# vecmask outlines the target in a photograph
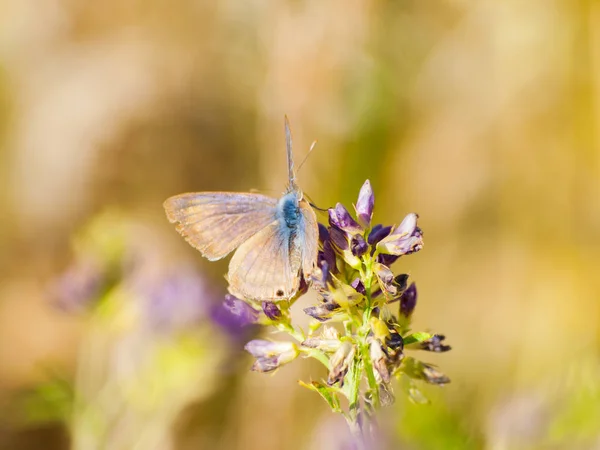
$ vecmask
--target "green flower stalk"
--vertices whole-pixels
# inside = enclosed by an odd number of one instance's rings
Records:
[[[301,356],[318,359],[327,370],[315,378],[319,381],[299,382],[305,387],[318,393],[336,413],[343,414],[362,446],[370,440],[367,423],[381,407],[394,402],[394,380],[400,380],[408,396],[417,403],[424,398],[416,386],[416,380],[443,386],[451,380],[433,366],[405,354],[409,350],[443,352],[450,350],[442,335],[411,331],[411,318],[417,303],[417,292],[415,283],[408,284],[408,274],[395,275],[390,266],[399,258],[419,251],[423,246],[423,232],[417,225],[418,216],[412,212],[396,227],[372,225],[374,196],[369,180],[362,186],[355,208],[356,220],[341,203],[328,210],[329,225],[319,224],[319,249],[317,266],[311,276],[310,287],[318,293],[319,303],[303,310],[313,319],[306,331],[293,324],[288,308],[308,289],[305,285],[290,301],[266,302],[258,305],[250,300],[246,302],[262,319],[256,321],[263,325],[289,334],[296,342],[251,341],[244,348],[256,358],[252,371],[271,372]]]

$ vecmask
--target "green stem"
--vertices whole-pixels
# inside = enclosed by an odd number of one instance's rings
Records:
[[[280,331],[288,333],[290,336],[299,342],[303,342],[305,339],[305,335],[302,329],[298,330],[292,326],[289,322],[281,322],[276,324],[276,328]]]
[[[323,364],[329,371],[330,369],[330,364],[329,359],[326,354],[316,349],[310,348],[311,349],[300,348],[300,350],[305,356],[313,358],[317,360]]]

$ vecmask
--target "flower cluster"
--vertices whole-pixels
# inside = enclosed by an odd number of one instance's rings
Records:
[[[321,395],[334,411],[341,412],[355,428],[381,405],[390,404],[393,400],[392,379],[400,379],[411,399],[418,401],[423,399],[414,382],[419,380],[438,385],[449,383],[450,379],[433,366],[405,354],[408,349],[442,352],[450,350],[443,335],[410,331],[411,320],[417,301],[416,283],[409,283],[407,274],[395,275],[390,266],[399,258],[418,251],[423,247],[423,232],[417,225],[417,214],[408,214],[398,227],[373,225],[374,194],[368,179],[362,187],[355,208],[355,217],[340,203],[328,210],[328,225],[319,224],[319,249],[317,267],[311,275],[310,285],[318,293],[319,303],[303,310],[313,319],[307,331],[292,324],[289,308],[297,298],[306,292],[306,286],[289,302],[264,302],[260,305],[231,297],[227,301],[228,308],[238,316],[249,317],[255,323],[274,327],[289,334],[296,342],[253,340],[244,347],[256,359],[252,369],[261,372],[271,372],[300,356],[316,358],[328,369],[325,380],[301,384]],[[346,397],[349,407],[343,411],[340,400]]]

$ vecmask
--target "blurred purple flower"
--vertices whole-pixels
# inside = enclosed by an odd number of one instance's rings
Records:
[[[150,326],[156,329],[169,331],[194,325],[207,316],[214,299],[214,295],[208,287],[205,279],[196,271],[189,267],[183,267],[178,270],[174,270],[169,274],[161,274],[160,278],[152,280],[141,288],[142,294],[145,298],[145,310]]]
[[[108,280],[105,271],[101,269],[100,265],[91,260],[77,262],[71,266],[61,275],[53,281],[50,287],[51,296],[55,305],[62,310],[66,312],[80,312],[93,305],[99,298],[102,293],[106,288]]]
[[[211,313],[212,320],[227,332],[231,337],[243,337],[246,333],[246,327],[256,323],[259,317],[259,312],[253,308],[247,303],[230,294],[227,294],[224,301],[214,307]]]

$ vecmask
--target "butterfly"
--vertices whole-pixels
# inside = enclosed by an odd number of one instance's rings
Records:
[[[272,301],[289,299],[297,293],[302,276],[307,281],[316,263],[318,247],[318,227],[315,213],[296,183],[293,161],[291,133],[287,117],[285,117],[285,128],[288,174],[288,186],[283,196],[278,199],[255,193],[213,192],[185,193],[168,198],[163,205],[169,222],[177,224],[177,231],[208,260],[218,260],[236,250],[230,262],[227,277],[232,294],[249,300]]]

